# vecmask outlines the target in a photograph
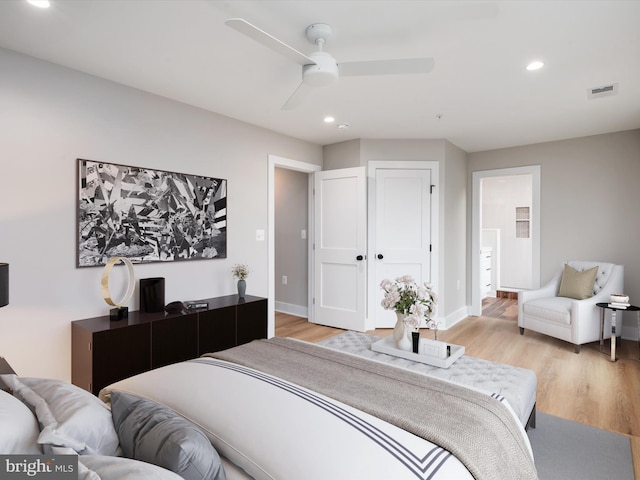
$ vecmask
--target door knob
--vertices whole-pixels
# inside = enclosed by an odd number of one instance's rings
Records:
[[[362,261],[364,257],[362,255],[358,255],[356,258],[357,261]]]
[[[379,259],[383,259],[384,258],[382,254],[377,254],[377,258]]]

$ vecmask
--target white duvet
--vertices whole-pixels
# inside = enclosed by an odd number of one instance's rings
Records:
[[[116,389],[151,399],[176,411],[200,427],[220,454],[255,479],[294,480],[343,480],[409,479],[464,480],[473,478],[464,466],[449,452],[421,438],[354,408],[272,376],[244,367],[210,358],[201,359],[166,366],[116,383],[104,389],[99,396],[107,402],[110,391]]]

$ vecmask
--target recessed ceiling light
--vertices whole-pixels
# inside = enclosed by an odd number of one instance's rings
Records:
[[[325,123],[333,123],[335,120],[335,118],[331,116],[327,116],[323,119]]]
[[[533,61],[527,65],[526,69],[530,71],[538,70],[544,66],[544,63],[540,61]]]
[[[41,8],[49,8],[50,4],[49,0],[27,0],[28,3],[36,7]]]

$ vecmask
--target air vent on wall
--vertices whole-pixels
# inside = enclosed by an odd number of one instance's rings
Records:
[[[613,84],[592,88],[588,89],[588,98],[591,99],[598,98],[606,96],[616,95],[618,91],[618,83]]]

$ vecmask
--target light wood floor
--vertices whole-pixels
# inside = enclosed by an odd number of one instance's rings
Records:
[[[465,346],[465,354],[476,357],[530,369],[536,373],[538,381],[537,396],[537,409],[542,412],[596,427],[630,436],[634,463],[635,477],[640,480],[640,350],[637,342],[623,340],[617,351],[619,360],[614,363],[609,361],[608,351],[601,352],[597,342],[583,346],[580,354],[575,354],[573,346],[565,342],[530,331],[521,336],[517,324],[517,301],[506,299],[490,299],[483,304],[483,317],[469,317],[449,329],[438,333],[439,340]],[[276,318],[276,336],[286,336],[313,342],[317,342],[343,332],[343,330],[312,324],[303,318],[277,313]],[[369,332],[381,336],[390,335],[391,329],[379,329]],[[423,329],[422,336],[432,338],[433,332]]]

